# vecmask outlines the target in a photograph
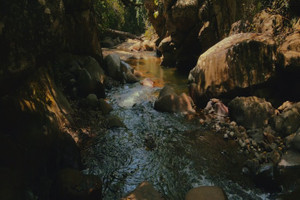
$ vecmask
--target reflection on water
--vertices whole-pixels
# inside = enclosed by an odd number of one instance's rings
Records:
[[[109,130],[106,134],[100,134],[96,140],[96,144],[88,149],[89,154],[84,161],[87,168],[84,172],[95,174],[102,178],[103,182],[103,188],[104,200],[113,200],[122,198],[129,192],[133,190],[143,181],[149,181],[162,194],[166,200],[182,200],[189,189],[203,185],[217,185],[223,187],[230,199],[267,199],[267,195],[262,194],[258,195],[257,191],[243,187],[236,183],[221,176],[222,172],[219,171],[215,174],[218,178],[213,175],[206,174],[209,168],[216,165],[216,163],[210,164],[206,160],[215,155],[209,155],[205,157],[194,148],[192,138],[185,136],[185,131],[202,128],[197,125],[186,121],[183,115],[177,114],[161,113],[153,109],[153,105],[159,88],[153,88],[147,87],[137,84],[125,85],[119,88],[115,88],[108,94],[108,98],[114,109],[113,114],[119,116],[124,122],[127,128],[117,128]],[[161,85],[168,84],[175,85],[178,91],[187,86],[184,79],[172,69],[161,69],[159,66],[159,61],[156,57],[151,57],[146,59],[128,61],[135,69],[140,71]],[[195,159],[190,155],[195,155],[201,159]]]
[[[172,86],[178,93],[185,92],[187,93],[187,75],[185,74],[180,73],[174,68],[169,68],[161,67],[160,65],[161,59],[153,56],[144,56],[143,59],[139,59],[129,58],[126,62],[130,64],[134,69],[143,73],[145,77],[151,78],[154,82],[154,86],[161,87],[162,87],[167,84]]]

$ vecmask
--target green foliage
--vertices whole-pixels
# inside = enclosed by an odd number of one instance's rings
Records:
[[[156,33],[156,32],[153,26],[152,25],[148,25],[147,27],[144,35],[146,39],[151,40],[152,38]]]
[[[134,4],[138,5],[139,4],[143,5],[141,0],[127,1],[132,3],[124,5],[124,1],[120,0],[95,0],[94,7],[97,15],[99,27],[100,31],[101,31],[107,28],[130,32],[135,34],[139,34],[144,32],[145,28],[145,24],[146,14],[145,8],[142,6],[134,6]]]
[[[241,0],[243,9],[242,19],[250,19],[257,13],[264,9],[266,9],[270,12],[274,14],[280,14],[284,16],[287,16],[289,11],[290,1],[291,0]]]

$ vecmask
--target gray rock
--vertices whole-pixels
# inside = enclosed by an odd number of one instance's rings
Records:
[[[114,116],[109,116],[107,119],[107,124],[108,128],[112,128],[125,127],[124,123],[123,123],[119,117],[112,115]]]
[[[231,118],[237,122],[239,124],[245,127],[245,128],[252,129],[261,128],[268,124],[268,122],[271,117],[271,116],[275,114],[275,110],[272,106],[271,103],[268,102],[263,99],[254,96],[250,97],[237,97],[230,102],[229,105],[229,109]]]
[[[116,54],[111,54],[105,57],[106,66],[106,69],[105,69],[108,75],[116,80],[121,81],[125,80],[124,79],[123,72],[122,74],[121,67],[121,62],[120,57]]]
[[[125,75],[125,81],[128,83],[134,83],[139,81],[139,79],[130,71],[128,71]]]
[[[287,106],[285,106],[281,113],[277,115],[272,118],[271,123],[273,127],[276,131],[280,133],[280,135],[284,137],[296,132],[299,127],[300,129],[300,102]]]
[[[98,98],[104,98],[105,96],[105,90],[104,85],[100,82],[92,78],[88,71],[86,69],[82,69],[79,71],[78,82],[77,80],[78,95],[82,97],[85,97],[90,94],[96,94]]]
[[[110,113],[113,109],[111,105],[107,103],[104,99],[100,99],[99,102],[99,106],[102,113],[102,114],[106,115]]]
[[[291,142],[291,148],[295,150],[300,152],[300,130],[299,128]]]
[[[83,68],[87,69],[87,70],[93,79],[98,81],[103,84],[104,82],[105,77],[105,73],[104,71],[96,59],[90,56],[88,56],[85,61],[83,65]]]

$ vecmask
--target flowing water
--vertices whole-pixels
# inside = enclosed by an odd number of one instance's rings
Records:
[[[88,149],[89,155],[85,162],[87,168],[85,172],[91,174],[95,174],[102,178],[103,182],[103,194],[105,200],[110,200],[119,199],[134,189],[143,181],[148,181],[162,194],[165,199],[176,200],[183,200],[186,194],[191,188],[203,185],[216,185],[222,187],[230,199],[269,199],[268,194],[265,194],[253,187],[243,185],[234,178],[230,179],[231,167],[225,166],[228,159],[223,162],[221,157],[226,157],[226,152],[219,148],[217,143],[211,146],[213,150],[209,151],[209,144],[211,141],[204,142],[202,146],[195,142],[195,138],[187,136],[190,130],[196,129],[200,132],[205,130],[197,123],[187,120],[185,116],[178,114],[162,113],[153,109],[153,105],[160,88],[165,84],[169,84],[175,87],[178,92],[186,91],[186,77],[177,73],[172,69],[164,69],[159,66],[159,60],[153,56],[146,56],[142,59],[129,59],[128,62],[136,69],[143,72],[146,77],[150,77],[154,82],[156,87],[152,87],[143,86],[139,83],[133,84],[127,84],[109,91],[108,98],[114,109],[111,114],[116,115],[121,118],[126,126],[126,128],[115,128],[110,130],[105,134],[100,134],[96,140],[96,144]],[[242,179],[244,179],[238,170],[235,174]],[[204,138],[204,136],[200,136],[196,138]],[[234,161],[232,165],[236,165]],[[237,150],[230,147],[230,149]]]

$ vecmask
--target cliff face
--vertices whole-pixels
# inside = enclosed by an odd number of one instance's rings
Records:
[[[148,10],[150,20],[160,37],[160,41],[165,37],[170,37],[169,41],[162,41],[160,44],[160,49],[164,57],[163,66],[176,67],[185,71],[189,71],[193,67],[194,67],[200,54],[229,34],[231,24],[241,18],[240,14],[244,8],[241,4],[245,1],[227,0],[220,0],[206,1],[190,0],[186,1],[180,0],[162,0],[156,5],[150,1],[146,1],[146,7]],[[152,14],[157,11],[158,15],[155,19]]]
[[[56,0],[52,1],[40,0],[29,1],[25,0],[20,1],[16,0],[10,1],[1,1],[0,24],[0,53],[1,65],[0,72],[1,94],[5,89],[9,81],[13,84],[12,76],[19,80],[19,76],[29,70],[41,66],[48,61],[53,60],[54,56],[63,51],[79,54],[91,55],[96,57],[100,61],[102,57],[100,45],[97,34],[95,20],[92,7],[92,1],[88,0],[80,1]]]
[[[61,194],[58,193],[59,188],[55,188],[56,182],[59,170],[66,168],[80,169],[80,154],[75,142],[70,135],[63,130],[67,124],[72,123],[72,110],[67,100],[53,79],[58,76],[54,67],[66,67],[58,64],[58,58],[64,57],[63,53],[92,56],[102,63],[102,54],[97,32],[96,22],[93,11],[92,0],[19,0],[1,1],[0,1],[0,110],[1,115],[0,120],[1,159],[0,172],[1,198],[6,199],[62,199]],[[82,183],[86,177],[82,176]]]
[[[250,32],[248,31],[258,32],[260,27],[255,24],[250,28],[250,24],[253,16],[264,6],[271,4],[275,6],[279,3],[278,7],[284,7],[281,0],[272,2],[255,0],[184,0],[160,0],[155,4],[156,1],[146,0],[145,5],[148,11],[150,21],[160,37],[158,41],[159,50],[162,52],[163,57],[162,66],[175,67],[187,72],[195,66],[200,55],[221,40],[233,33],[230,31],[232,26],[240,30],[236,32]],[[294,0],[287,1],[289,6],[281,10],[291,16],[299,16],[299,8],[299,2]],[[269,23],[275,22],[281,24],[278,20],[283,18],[278,18],[274,15],[275,19],[268,18]],[[273,8],[269,11],[274,12]],[[253,27],[258,28],[255,31]],[[263,29],[263,32],[268,31]],[[247,23],[243,23],[247,20]]]

